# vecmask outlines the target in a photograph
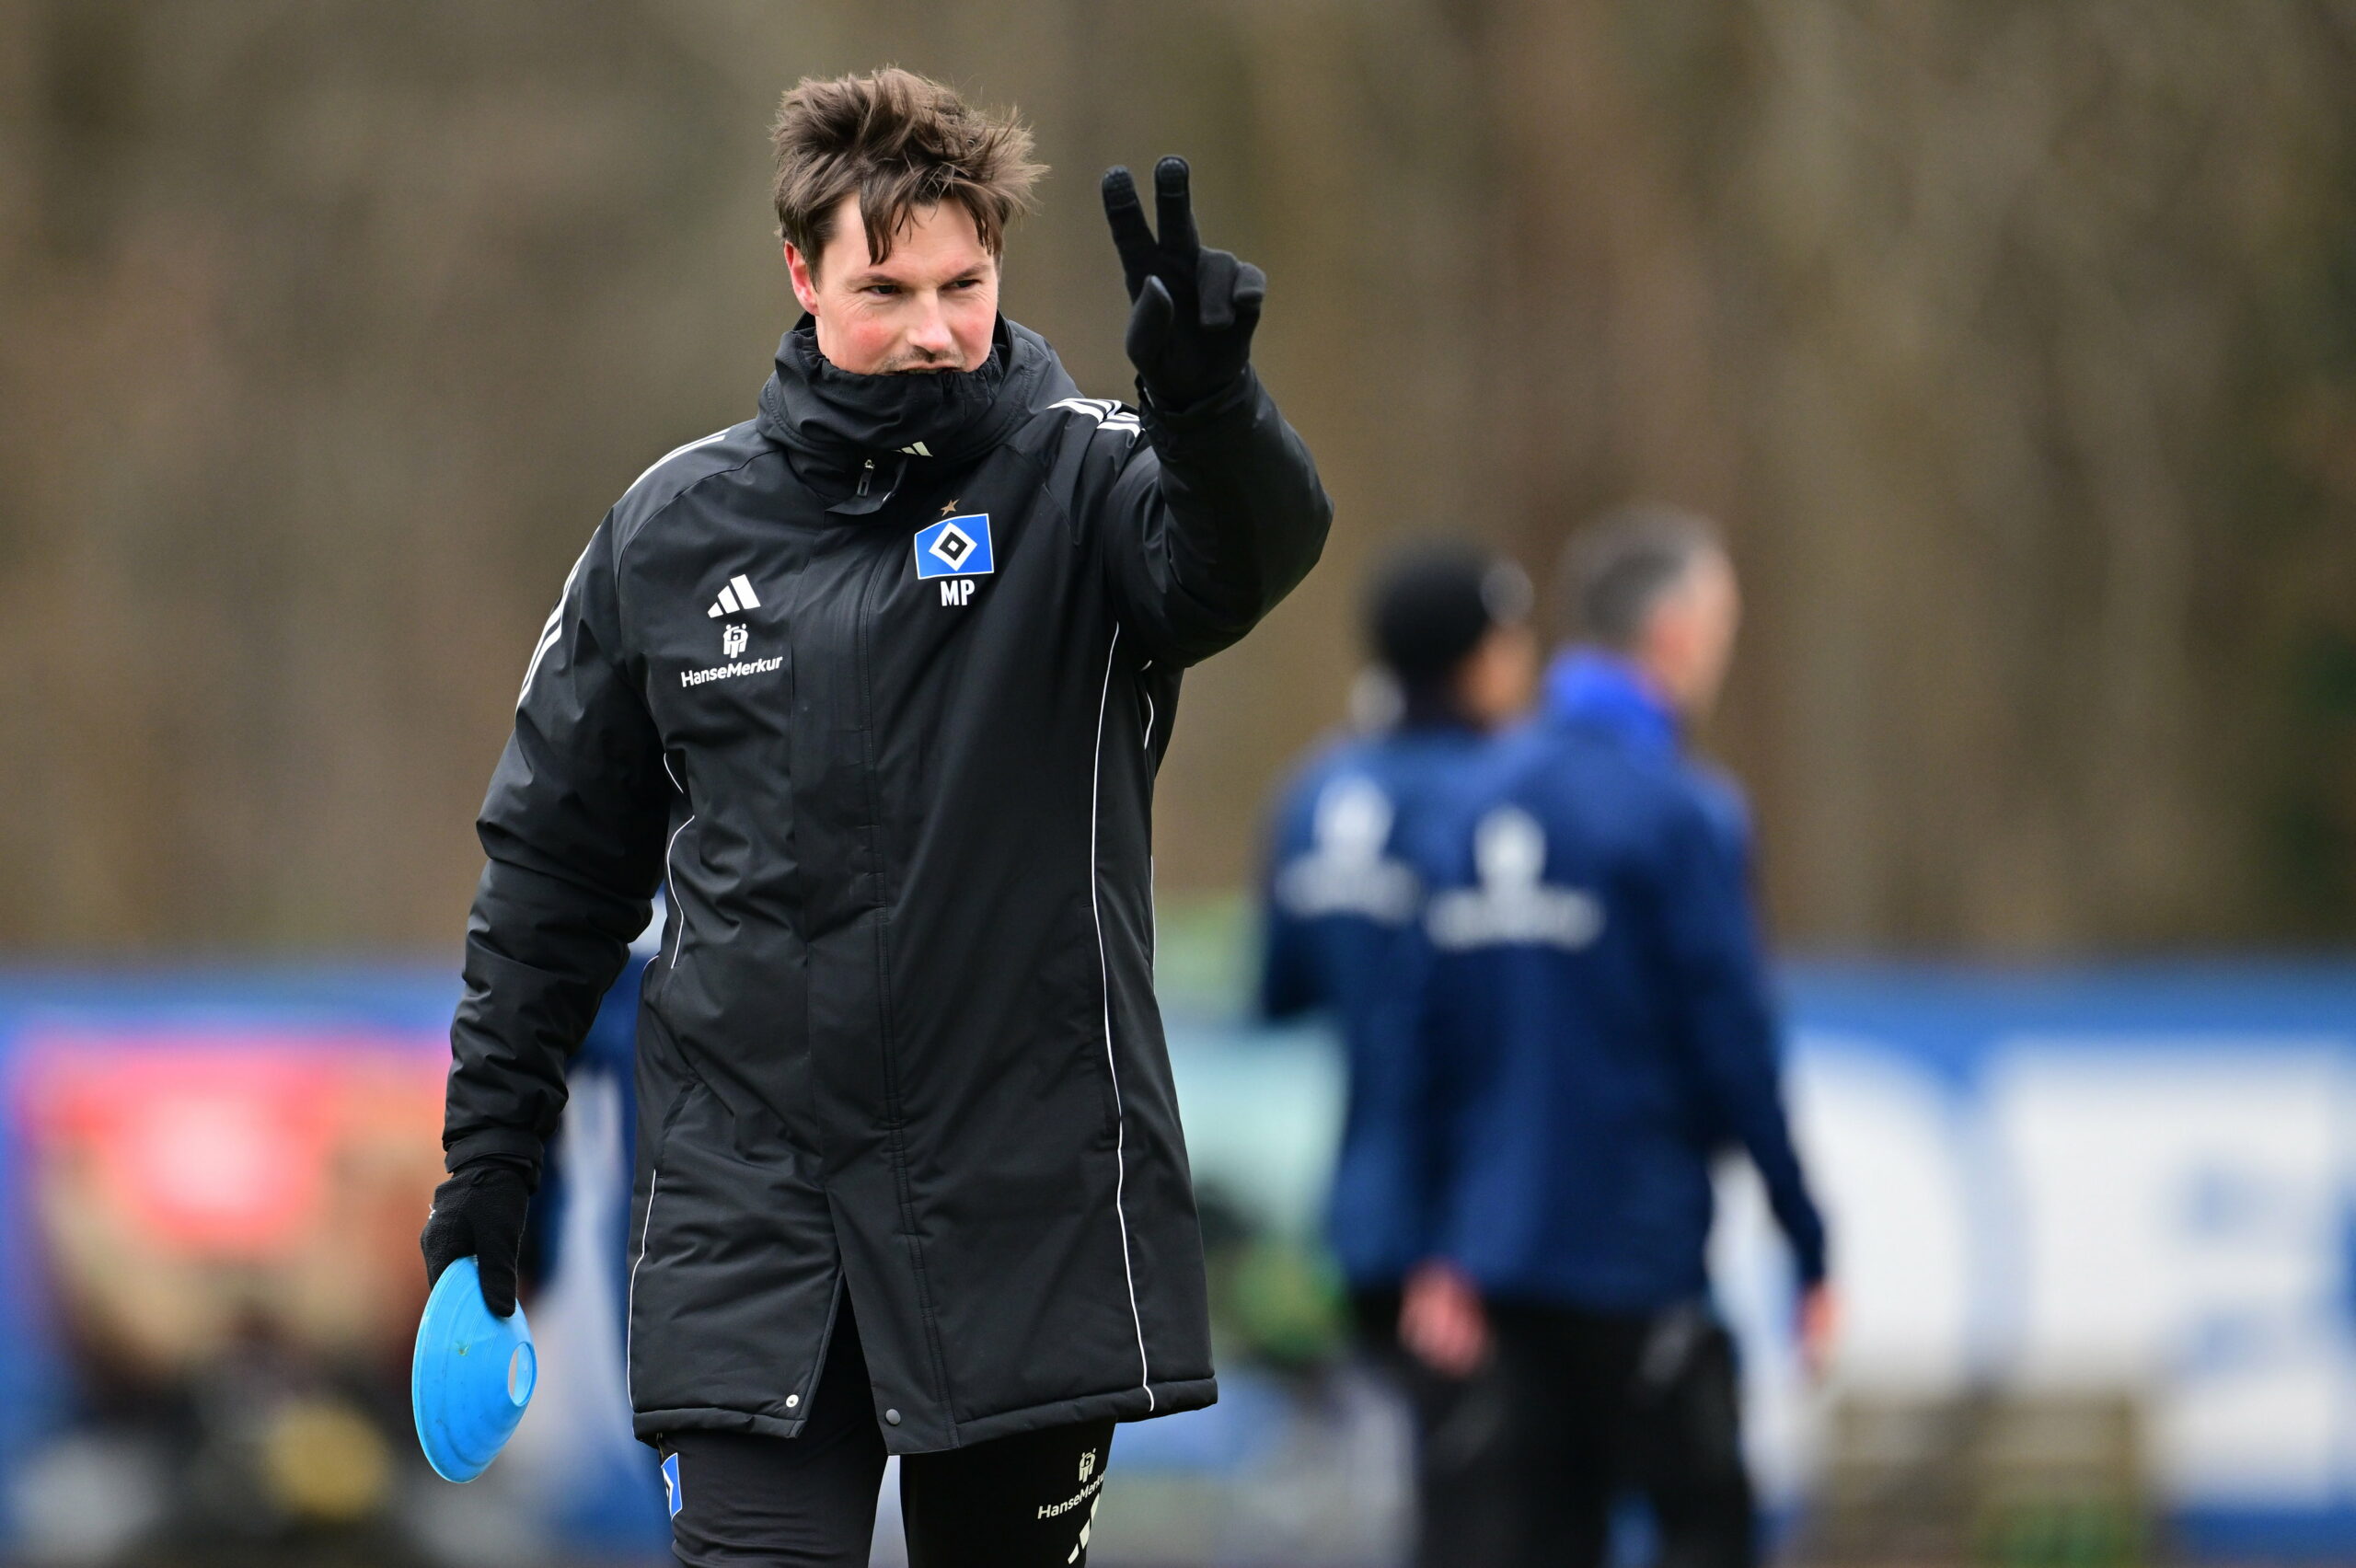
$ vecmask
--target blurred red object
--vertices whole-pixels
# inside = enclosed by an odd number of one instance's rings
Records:
[[[387,1133],[430,1129],[438,1113],[445,1053],[438,1037],[337,1033],[50,1033],[31,1040],[22,1057],[19,1105],[37,1159],[70,1156],[88,1169],[107,1204],[152,1247],[180,1257],[260,1262],[287,1257],[310,1239],[323,1216],[330,1162],[341,1148]]]

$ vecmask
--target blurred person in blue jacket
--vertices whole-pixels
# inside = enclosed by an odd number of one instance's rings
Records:
[[[1472,1523],[1496,1515],[1472,1489],[1494,1482],[1500,1406],[1458,1378],[1430,1376],[1399,1352],[1396,1338],[1403,1277],[1428,1249],[1420,1205],[1426,1183],[1411,1136],[1419,1122],[1406,1033],[1392,1020],[1413,998],[1399,989],[1400,951],[1421,909],[1422,887],[1396,848],[1465,772],[1490,732],[1526,708],[1536,670],[1536,643],[1527,623],[1531,596],[1527,576],[1508,560],[1469,544],[1425,542],[1398,552],[1374,577],[1367,601],[1366,628],[1378,667],[1361,686],[1362,732],[1323,748],[1291,780],[1275,809],[1266,878],[1262,1011],[1274,1020],[1323,1013],[1336,1023],[1347,1055],[1347,1109],[1329,1209],[1330,1241],[1349,1290],[1354,1327],[1379,1364],[1406,1377],[1421,1426],[1418,1485],[1425,1516],[1423,1568],[1496,1562]]]
[[[1754,1500],[1739,1451],[1735,1351],[1712,1306],[1703,1254],[1713,1218],[1712,1162],[1736,1148],[1754,1162],[1795,1262],[1803,1359],[1820,1367],[1836,1323],[1823,1225],[1793,1147],[1779,1080],[1778,1032],[1751,905],[1748,814],[1733,784],[1687,755],[1688,732],[1715,705],[1730,657],[1740,607],[1735,573],[1718,532],[1703,519],[1657,507],[1607,515],[1575,536],[1565,550],[1562,591],[1573,641],[1547,670],[1538,718],[1494,747],[1433,834],[1411,847],[1429,893],[1412,956],[1423,1003],[1415,1030],[1431,1120],[1431,1249],[1405,1289],[1401,1338],[1432,1367],[1461,1375],[1491,1365],[1507,1395],[1515,1562],[1593,1566],[1603,1560],[1612,1501],[1632,1487],[1651,1502],[1662,1563],[1680,1568],[1748,1568],[1758,1556]]]

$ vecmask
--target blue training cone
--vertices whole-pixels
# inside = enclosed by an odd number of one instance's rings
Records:
[[[421,1320],[412,1365],[412,1404],[419,1440],[431,1467],[454,1483],[470,1482],[485,1470],[513,1434],[532,1394],[537,1379],[536,1354],[522,1308],[504,1320],[494,1315],[483,1300],[477,1261],[468,1257],[450,1264],[433,1288]]]

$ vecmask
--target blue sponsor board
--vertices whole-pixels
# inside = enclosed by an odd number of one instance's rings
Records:
[[[2230,1561],[2356,1559],[2356,964],[2186,963],[2042,969],[1862,963],[1795,965],[1786,973],[1793,1114],[1833,1228],[1850,1327],[1837,1389],[2103,1386],[2132,1389],[2147,1412],[2152,1479],[2177,1551]],[[389,1035],[437,1052],[459,991],[454,975],[384,966],[274,971],[158,970],[0,977],[0,1471],[23,1475],[77,1418],[87,1381],[52,1307],[57,1266],[33,1198],[43,1166],[25,1093],[28,1064],[243,1037],[257,1050],[381,1049]],[[550,1208],[563,1244],[532,1309],[551,1376],[515,1441],[544,1444],[542,1517],[578,1543],[629,1538],[660,1553],[664,1501],[653,1456],[629,1437],[619,1371],[618,1296],[627,1215],[627,1108],[612,1084],[628,1056],[628,1009],[617,1008],[568,1115],[572,1197]],[[1243,1196],[1253,1224],[1313,1233],[1341,1097],[1334,1055],[1318,1038],[1180,1016],[1170,1035],[1197,1181]],[[1804,1507],[1827,1402],[1807,1389],[1788,1357],[1788,1268],[1754,1186],[1738,1174],[1726,1183],[1716,1259],[1727,1309],[1745,1336],[1753,1458],[1779,1510]],[[1314,1402],[1246,1366],[1221,1366],[1230,1397],[1210,1410],[1124,1429],[1114,1470],[1244,1485]],[[244,1125],[200,1104],[211,1125]]]

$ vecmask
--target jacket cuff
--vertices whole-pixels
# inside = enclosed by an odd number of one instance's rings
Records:
[[[467,1166],[493,1159],[521,1165],[537,1189],[542,1157],[541,1139],[529,1132],[507,1128],[489,1128],[464,1136],[445,1145],[445,1168],[454,1175]]]
[[[1261,397],[1260,385],[1256,373],[1248,363],[1242,372],[1226,386],[1184,406],[1172,407],[1154,398],[1141,377],[1136,382],[1139,409],[1152,425],[1174,436],[1183,436],[1233,418],[1239,410],[1255,410]]]

